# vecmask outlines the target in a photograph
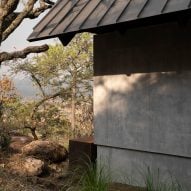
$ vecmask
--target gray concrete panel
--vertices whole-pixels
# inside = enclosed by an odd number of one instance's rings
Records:
[[[109,172],[114,182],[119,182],[134,185],[145,186],[145,181],[144,181],[147,176],[148,172],[148,167],[153,174],[154,179],[157,179],[158,170],[160,176],[159,180],[165,182],[165,181],[170,182],[170,176],[174,179],[178,179],[174,182],[179,183],[183,186],[183,191],[190,191],[191,183],[191,160],[183,158],[157,154],[147,153],[127,150],[123,150],[114,148],[104,147],[98,147],[98,158],[100,162],[101,160],[101,165],[106,167],[110,169]]]
[[[104,77],[98,76],[94,78],[94,114],[95,138],[96,144],[138,150],[176,155],[180,156],[191,157],[191,76],[191,72],[184,72],[180,73],[172,72],[162,72],[164,73],[134,74],[130,76],[122,75],[102,76]]]

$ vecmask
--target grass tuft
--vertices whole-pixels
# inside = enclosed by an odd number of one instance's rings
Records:
[[[81,191],[107,191],[109,189],[110,177],[110,172],[109,174],[105,167],[101,166],[97,167],[96,164],[90,164],[85,166],[87,166],[87,167],[86,171],[82,178],[81,185]]]
[[[182,187],[175,178],[171,177],[173,176],[167,177],[165,174],[162,179],[159,169],[157,169],[157,172],[152,172],[150,168],[148,166],[146,175],[144,179],[146,188],[146,191],[183,191],[183,189]]]

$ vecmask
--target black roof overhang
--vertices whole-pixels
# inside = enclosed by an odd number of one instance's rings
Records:
[[[88,32],[96,34],[100,34],[109,33],[115,31],[119,31],[120,33],[124,33],[126,30],[139,27],[143,27],[147,26],[156,25],[173,22],[177,22],[181,25],[185,25],[186,27],[187,22],[190,20],[191,16],[191,9],[186,9],[188,10],[183,10],[175,12],[168,13],[144,18],[140,18],[135,20],[108,25],[104,26],[101,26],[93,28],[84,29],[73,32],[66,33],[62,33],[57,35],[52,35],[44,37],[32,39],[28,39],[30,42],[48,39],[58,37],[62,43],[62,44],[66,46],[72,39],[77,33]]]

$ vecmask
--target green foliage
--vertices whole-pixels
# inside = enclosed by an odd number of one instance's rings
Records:
[[[97,167],[97,165],[92,163],[90,161],[84,163],[84,166],[74,167],[71,169],[70,170],[69,178],[65,181],[65,184],[61,190],[64,191],[108,191],[110,183],[111,183],[110,174],[106,167],[105,166],[101,166]]]
[[[36,123],[36,126],[38,126],[38,134],[39,132],[42,136],[42,138],[52,138],[52,139],[61,137],[68,136],[68,129],[70,125],[70,123],[67,119],[65,115],[63,113],[62,108],[59,103],[53,102],[47,102],[46,104],[42,105],[39,109],[35,114],[33,118],[33,119]]]
[[[7,130],[11,131],[16,130],[24,132],[23,126],[29,121],[30,117],[31,110],[33,106],[33,102],[23,102],[20,100],[17,101],[13,103],[7,104],[6,105],[4,108],[4,113],[3,117],[4,125],[7,129]]]
[[[1,145],[3,145],[3,147],[7,147],[7,146],[9,143],[9,137],[7,133],[9,129],[10,122],[14,116],[12,116],[14,108],[19,102],[20,104],[20,97],[16,90],[16,89],[10,77],[5,75],[0,78],[0,126],[1,130],[0,134],[1,140]]]
[[[0,77],[0,122],[3,123],[3,119],[2,118],[4,114],[5,109],[9,104],[13,104],[19,100],[20,98],[16,91],[15,87],[14,86],[13,82],[9,76],[4,75]]]
[[[39,87],[39,82],[41,87],[46,94],[49,94],[53,92],[58,92],[59,90],[63,90],[63,95],[62,95],[64,99],[71,99],[71,89],[74,80],[74,76],[76,75],[75,80],[77,87],[78,92],[77,95],[79,99],[83,97],[87,97],[91,91],[92,87],[91,83],[93,75],[93,54],[92,37],[89,33],[84,33],[80,35],[77,35],[71,42],[68,46],[64,47],[62,44],[58,43],[51,45],[48,51],[42,54],[24,62],[13,68],[14,72],[23,72],[30,75],[34,83]],[[47,88],[50,91],[46,92]]]
[[[55,131],[60,128],[65,129],[68,135],[90,135],[92,132],[93,109],[92,104],[92,100],[93,60],[93,55],[92,36],[86,32],[75,37],[68,46],[65,47],[58,43],[51,46],[48,51],[31,59],[19,64],[13,68],[14,73],[22,72],[27,75],[29,75],[40,92],[40,100],[34,102],[32,111],[30,109],[30,120],[27,113],[26,115],[30,125],[35,123],[39,131],[42,129],[51,130]],[[71,126],[70,130],[67,126]],[[66,108],[61,108],[61,106]]]

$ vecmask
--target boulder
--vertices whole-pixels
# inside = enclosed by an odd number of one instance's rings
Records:
[[[44,161],[48,161],[53,163],[65,161],[67,159],[68,155],[68,153],[65,147],[62,146],[57,143],[50,141],[44,141],[38,140],[30,143],[23,147],[22,152],[25,156],[32,156],[38,159],[40,159]]]
[[[48,168],[49,172],[52,176],[61,179],[59,178],[64,178],[68,176],[69,174],[69,165],[68,161],[63,161],[65,162],[57,163],[52,163],[48,165]]]
[[[26,158],[23,164],[23,168],[25,169],[25,174],[27,174],[29,176],[37,176],[42,174],[45,168],[45,164],[42,160],[31,158],[33,157],[29,157],[27,158]]]
[[[11,142],[9,146],[10,150],[15,153],[20,153],[22,152],[22,148],[27,144],[33,141],[33,138],[28,136],[11,136]]]
[[[11,172],[11,173],[16,174],[18,174],[24,176],[38,176],[44,173],[46,170],[47,169],[45,163],[41,160],[30,157],[23,157],[22,155],[18,155],[14,157],[15,159],[11,161],[7,164],[7,166]]]

